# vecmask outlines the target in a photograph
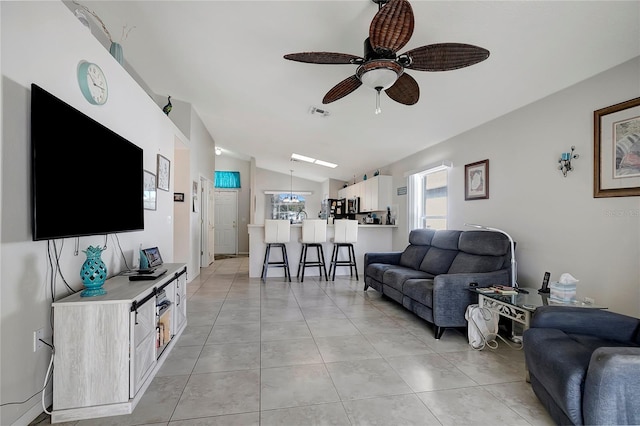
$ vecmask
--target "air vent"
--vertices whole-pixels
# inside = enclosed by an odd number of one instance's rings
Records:
[[[315,114],[319,115],[323,117],[326,117],[330,115],[329,111],[325,110],[315,107],[310,107],[309,109],[309,113],[313,115]]]

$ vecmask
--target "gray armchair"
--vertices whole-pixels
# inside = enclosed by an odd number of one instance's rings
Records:
[[[558,424],[597,425],[640,424],[640,320],[635,318],[603,310],[574,307],[544,306],[537,309],[531,321],[531,328],[524,332],[524,352],[533,390],[551,416]]]

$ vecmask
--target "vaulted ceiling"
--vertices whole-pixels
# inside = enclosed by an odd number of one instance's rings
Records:
[[[407,71],[420,85],[420,102],[407,107],[382,95],[382,114],[375,115],[375,91],[364,86],[334,103],[322,106],[322,98],[330,88],[355,72],[356,65],[321,65],[286,61],[283,54],[321,50],[363,56],[363,42],[379,6],[370,0],[330,1],[99,1],[83,2],[100,16],[118,42],[123,25],[136,26],[122,43],[126,61],[155,93],[191,103],[224,153],[255,158],[257,167],[287,173],[293,168],[297,176],[319,181],[329,178],[347,180],[384,166],[482,124],[640,55],[640,1],[411,1],[415,17],[414,33],[403,51],[428,44],[448,42],[467,43],[487,48],[492,53],[486,61],[467,68],[444,72]],[[339,164],[335,170],[288,160],[293,152]],[[330,111],[328,116],[309,113],[312,106]]]

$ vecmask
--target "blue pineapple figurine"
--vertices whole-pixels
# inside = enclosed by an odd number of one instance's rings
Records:
[[[163,108],[163,112],[168,116],[172,109],[171,96],[168,96],[168,102]]]

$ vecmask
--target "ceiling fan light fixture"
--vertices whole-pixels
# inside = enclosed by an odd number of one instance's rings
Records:
[[[390,69],[382,68],[378,68],[367,72],[362,75],[361,80],[364,85],[377,90],[380,88],[380,90],[384,90],[392,86],[396,81],[398,77],[397,73]]]
[[[386,90],[394,84],[403,72],[403,67],[394,61],[392,60],[371,60],[360,66],[357,71],[356,75],[364,85],[375,90]]]

